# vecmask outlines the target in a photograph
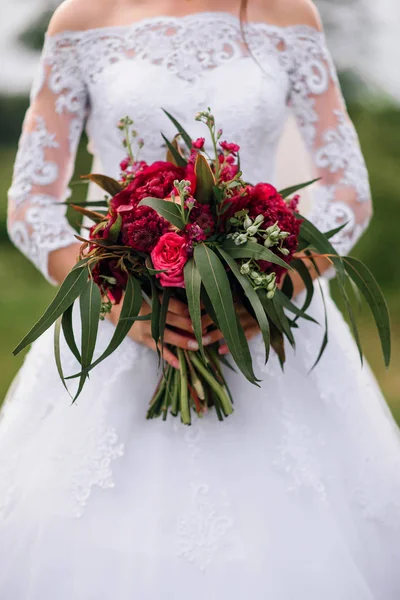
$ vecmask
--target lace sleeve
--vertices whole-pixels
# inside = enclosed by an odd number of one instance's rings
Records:
[[[334,65],[326,46],[323,33],[308,28],[296,32],[288,43],[288,69],[290,80],[290,104],[307,147],[310,153],[316,176],[322,178],[314,194],[310,220],[321,230],[325,232],[346,223],[346,227],[333,238],[332,242],[337,251],[343,255],[349,252],[369,223],[372,213],[372,207],[368,175],[354,126],[349,118],[339,85]]]
[[[79,65],[77,44],[68,36],[47,37],[42,55],[39,72],[31,93],[31,104],[25,119],[14,169],[12,185],[9,191],[8,228],[11,240],[38,268],[50,282],[48,270],[48,257],[50,252],[75,243],[74,231],[69,225],[65,215],[65,206],[59,206],[69,195],[68,184],[73,172],[74,161],[86,114],[87,96]]]

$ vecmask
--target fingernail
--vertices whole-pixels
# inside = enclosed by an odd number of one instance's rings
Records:
[[[206,346],[211,344],[212,343],[212,339],[211,336],[206,336],[202,338],[202,344]]]
[[[197,342],[198,341],[193,340],[189,340],[188,343],[188,349],[194,351],[195,351],[199,350],[199,346]]]

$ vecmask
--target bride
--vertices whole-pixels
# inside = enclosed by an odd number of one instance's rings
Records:
[[[397,600],[400,596],[400,449],[398,431],[367,365],[362,368],[346,324],[328,295],[329,347],[317,368],[311,371],[324,329],[305,321],[298,331],[296,353],[289,348],[284,374],[275,355],[265,368],[260,338],[250,318],[243,321],[262,383],[258,389],[233,372],[226,375],[235,395],[235,413],[221,425],[211,413],[188,428],[172,417],[166,422],[144,420],[146,406],[152,392],[158,363],[147,322],[136,323],[124,344],[94,374],[74,407],[58,379],[50,331],[35,343],[6,400],[0,426],[0,596],[2,600],[183,600],[218,599],[245,600]],[[161,107],[175,115],[194,137],[202,134],[192,116],[210,105],[227,136],[241,144],[244,176],[249,181],[275,181],[277,147],[290,109],[295,117],[321,184],[313,197],[311,218],[324,232],[348,221],[334,241],[340,253],[348,253],[368,224],[371,213],[368,177],[354,130],[347,115],[316,11],[309,0],[226,1],[67,0],[57,11],[50,26],[21,141],[10,194],[9,229],[12,240],[54,284],[61,282],[76,260],[78,245],[60,203],[66,199],[77,146],[85,124],[94,152],[108,175],[117,176],[123,155],[117,121],[129,114],[144,141],[143,160],[154,161],[165,156],[159,134],[174,135]],[[178,302],[168,315],[167,343],[193,348],[190,320]],[[109,321],[101,323],[98,353],[108,344],[118,315],[116,307]],[[311,312],[319,322],[323,316],[322,299],[316,293]],[[72,373],[78,368],[65,348],[65,369]],[[301,282],[294,280],[295,289],[301,301]],[[327,289],[327,272],[320,283]],[[205,344],[214,337],[205,332]]]

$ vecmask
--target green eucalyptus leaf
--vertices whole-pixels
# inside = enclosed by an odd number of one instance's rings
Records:
[[[198,202],[203,205],[208,205],[211,203],[213,195],[213,190],[216,185],[215,177],[207,160],[202,154],[198,154],[196,158],[195,167],[195,172],[197,180],[195,197]]]
[[[71,304],[64,312],[62,316],[62,328],[65,340],[70,350],[75,357],[80,364],[81,362],[81,356],[75,340],[73,329],[73,322],[72,318],[73,314],[73,308],[74,304]]]
[[[141,287],[139,281],[129,274],[122,307],[119,319],[113,335],[108,346],[102,355],[96,361],[83,371],[65,379],[71,379],[76,378],[88,373],[112,354],[122,343],[128,334],[132,326],[131,320],[139,314],[142,304],[142,300]]]
[[[46,330],[50,328],[53,324],[75,300],[82,292],[86,285],[88,277],[88,270],[85,262],[83,261],[72,269],[65,279],[52,302],[43,315],[12,353],[15,355],[19,354],[22,350],[39,338]]]
[[[184,230],[185,224],[182,218],[181,209],[176,203],[156,198],[149,197],[142,200],[139,204],[139,206],[147,206],[153,209],[161,216],[169,222],[180,230]]]
[[[171,288],[165,288],[163,292],[161,306],[160,305],[159,328],[159,332],[160,342],[161,348],[163,348],[166,323],[167,313],[168,313],[169,303],[171,298],[172,292]]]
[[[318,230],[312,223],[300,215],[296,215],[303,219],[300,231],[301,238],[308,242],[319,254],[329,254],[333,264],[336,269],[338,275],[343,283],[345,280],[345,271],[342,259],[325,235]]]
[[[224,260],[235,276],[241,286],[253,309],[257,321],[262,333],[265,349],[265,365],[267,362],[269,357],[270,345],[270,331],[269,322],[262,304],[256,291],[255,291],[251,282],[247,276],[241,274],[239,266],[231,256],[221,248],[219,248],[219,252]]]
[[[54,352],[56,365],[58,373],[64,387],[70,396],[70,394],[66,382],[64,374],[62,365],[61,352],[60,335],[61,331],[62,315],[57,320],[55,324],[54,333]]]
[[[82,372],[77,391],[74,397],[74,402],[77,400],[83,388],[88,375],[85,370],[89,368],[92,362],[96,343],[101,309],[101,294],[99,288],[95,282],[90,278],[80,296],[81,335],[81,362]]]
[[[291,267],[282,259],[275,254],[269,249],[258,243],[248,242],[242,245],[236,245],[234,241],[230,239],[223,241],[222,247],[233,259],[252,258],[256,260],[264,260],[280,266],[291,271]]]
[[[317,279],[317,283],[318,283],[322,299],[324,311],[324,334],[320,350],[316,360],[314,364],[311,369],[311,371],[317,366],[323,355],[328,344],[328,319],[326,303],[325,296],[319,279]]]
[[[166,137],[163,133],[162,136],[166,144],[168,149],[172,156],[174,160],[174,163],[176,166],[185,168],[187,166],[187,162],[185,158],[181,156],[179,152],[174,146]]]
[[[304,312],[306,312],[310,305],[312,301],[314,294],[314,287],[313,280],[309,271],[303,260],[299,259],[295,259],[291,261],[291,265],[297,272],[301,278],[304,284],[306,291],[306,297],[303,305],[301,309]]]
[[[283,199],[285,199],[304,188],[309,187],[321,179],[317,178],[310,181],[300,184],[289,187],[286,188],[280,191],[279,192]]]
[[[386,301],[376,280],[366,265],[360,261],[352,257],[344,257],[345,268],[349,276],[364,296],[372,312],[379,333],[385,365],[389,367],[391,356],[391,340],[390,317]]]
[[[194,252],[194,258],[204,286],[214,308],[220,328],[230,351],[238,367],[249,381],[253,383],[257,382],[252,367],[250,353],[247,340],[240,335],[239,330],[244,334],[241,325],[238,324],[229,280],[221,261],[211,248],[202,243],[196,246]],[[250,365],[247,358],[250,357]]]
[[[152,292],[151,299],[151,306],[152,310],[151,315],[151,330],[152,336],[157,346],[157,350],[159,354],[158,346],[160,338],[160,321],[161,305],[158,293],[158,289],[153,279],[151,279],[151,288]]]
[[[299,318],[302,318],[308,321],[313,323],[318,324],[318,322],[304,311],[304,310],[296,306],[281,290],[277,289],[275,293],[277,299],[283,308],[289,311],[294,314]]]
[[[96,184],[113,197],[120,193],[124,189],[122,185],[116,180],[105,175],[99,174],[87,174],[89,175],[82,176],[81,179],[88,180]]]
[[[174,125],[184,141],[189,151],[191,151],[192,147],[192,139],[179,122],[168,112],[164,109],[162,109],[163,111],[170,120]]]
[[[200,303],[201,292],[201,277],[193,258],[190,258],[187,262],[184,268],[185,285],[189,311],[192,322],[194,333],[204,360],[205,360],[204,350],[202,342],[201,301]]]

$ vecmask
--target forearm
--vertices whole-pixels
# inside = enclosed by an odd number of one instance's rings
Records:
[[[79,253],[80,243],[76,243],[54,251],[49,254],[49,263],[48,261],[49,274],[53,281],[60,283],[64,280],[68,273],[73,268],[77,261]]]

